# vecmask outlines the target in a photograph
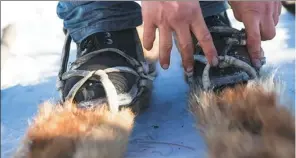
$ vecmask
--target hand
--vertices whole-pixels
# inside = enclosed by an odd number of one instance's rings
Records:
[[[160,63],[164,69],[168,69],[170,62],[170,57],[172,46],[172,32],[174,31],[176,34],[184,68],[187,73],[193,72],[193,65],[194,61],[193,56],[193,46],[192,39],[190,29],[196,37],[200,44],[209,62],[213,65],[218,65],[217,52],[213,43],[212,38],[204,21],[199,3],[198,1],[142,1],[142,12],[144,24],[144,31],[143,44],[146,50],[150,50],[153,46],[153,42],[155,38],[155,32],[157,27],[159,30],[159,57]]]
[[[261,67],[260,59],[264,56],[263,51],[261,51],[261,41],[270,40],[274,38],[276,34],[276,30],[275,27],[278,23],[281,10],[281,1],[271,1],[253,2],[231,1],[229,3],[232,7],[235,18],[239,21],[244,23],[247,35],[247,43],[248,51],[252,59],[253,64],[257,67]]]

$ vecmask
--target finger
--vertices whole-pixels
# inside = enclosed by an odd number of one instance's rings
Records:
[[[274,21],[272,16],[268,16],[263,18],[262,19],[264,20],[261,20],[260,25],[261,40],[266,41],[266,40],[270,40],[274,38],[276,34]]]
[[[184,25],[175,29],[176,35],[178,42],[178,46],[181,54],[183,66],[186,72],[188,72],[188,73],[193,71],[193,66],[194,62],[193,55],[193,44],[189,26]]]
[[[153,43],[155,39],[156,26],[151,22],[148,20],[143,24],[144,26],[143,40],[143,44],[144,48],[148,50],[149,52],[152,49],[153,45]]]
[[[282,9],[282,4],[279,0],[278,4],[279,2],[278,7],[278,16],[280,16]]]
[[[275,2],[273,3],[275,3],[274,7],[273,18],[275,27],[277,25],[279,21],[279,17],[280,13],[281,2],[277,1]]]
[[[192,23],[190,27],[191,29],[198,41],[207,59],[212,66],[217,66],[218,64],[217,51],[215,47],[213,42],[212,37],[206,25],[201,11],[201,10],[199,5],[199,9],[196,10],[196,17]]]
[[[261,61],[260,63],[261,55],[261,44],[260,25],[260,20],[257,14],[253,13],[249,13],[244,16],[243,17],[243,23],[244,23],[247,35],[247,48],[250,55],[251,59],[252,62],[255,67],[260,68],[261,66]]]
[[[170,57],[172,46],[172,36],[171,29],[170,29],[167,27],[163,27],[159,28],[159,57],[160,63],[163,69],[168,69],[168,68],[170,64]]]

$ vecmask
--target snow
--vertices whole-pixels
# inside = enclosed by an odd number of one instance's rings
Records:
[[[14,151],[27,127],[28,123],[36,113],[37,105],[46,100],[50,99],[57,100],[58,96],[55,86],[56,77],[60,61],[60,54],[64,40],[62,30],[62,22],[56,15],[56,6],[57,2],[29,2],[1,1],[1,29],[9,23],[15,23],[17,27],[17,40],[11,52],[12,56],[7,60],[1,70],[1,157],[6,158]],[[131,137],[127,157],[131,158],[136,157],[148,158],[152,157],[156,158],[169,157],[205,157],[206,149],[202,139],[195,130],[193,119],[188,111],[186,106],[187,100],[188,86],[184,83],[182,69],[180,62],[180,56],[174,46],[171,60],[172,64],[169,70],[164,71],[158,65],[159,75],[155,80],[151,106],[146,112],[137,117],[134,131]],[[285,94],[290,97],[294,109],[295,103],[295,18],[283,8],[280,21],[277,27],[277,35],[273,40],[264,42],[262,44],[267,60],[266,70],[276,70],[276,77],[280,79],[286,86]],[[242,23],[236,22],[230,10],[229,11],[231,20],[234,26],[238,28],[243,27]]]

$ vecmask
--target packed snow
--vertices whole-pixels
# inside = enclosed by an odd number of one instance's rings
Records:
[[[57,100],[59,97],[55,87],[56,77],[60,62],[60,56],[64,40],[64,36],[62,30],[62,21],[56,16],[56,8],[57,2],[43,1],[37,2],[7,1],[1,1],[1,30],[8,24],[15,23],[17,30],[17,37],[12,49],[10,58],[5,61],[4,67],[1,68],[1,157],[5,158],[10,156],[21,139],[27,127],[28,123],[36,113],[38,104],[46,100]],[[180,64],[180,57],[174,46],[172,56],[172,65],[169,70],[164,71],[158,65],[159,75],[155,80],[151,106],[147,111],[137,118],[135,129],[131,138],[127,155],[128,158],[137,157],[147,158],[178,157],[205,157],[205,146],[201,137],[197,134],[193,120],[186,107],[187,103],[186,96],[188,91],[188,87],[183,80],[183,73]],[[262,46],[265,52],[267,59],[267,64],[264,69],[269,70],[276,71],[276,78],[280,79],[285,85],[285,94],[291,100],[293,112],[295,104],[295,17],[283,9],[277,29],[277,34],[274,40],[263,42]],[[228,12],[234,27],[239,28],[243,27],[243,24],[236,21],[230,9]],[[75,47],[72,47],[72,51],[75,51]]]

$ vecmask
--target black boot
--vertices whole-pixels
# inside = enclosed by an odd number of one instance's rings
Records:
[[[186,76],[187,82],[192,83],[205,90],[213,89],[214,90],[220,90],[224,87],[227,87],[242,83],[245,83],[250,80],[258,77],[259,69],[254,67],[251,62],[250,57],[247,50],[246,43],[246,36],[244,30],[239,30],[232,28],[229,20],[225,11],[223,13],[205,18],[206,25],[207,25],[212,36],[219,58],[219,66],[215,67],[211,67],[208,63],[202,50],[193,34],[192,35],[195,46],[195,50],[194,59],[195,57],[194,71],[192,76]],[[262,58],[262,66],[266,60],[263,59]]]
[[[148,64],[144,59],[142,47],[136,29],[127,29],[127,30],[108,32],[102,32],[93,34],[86,38],[81,43],[77,43],[77,59],[71,65],[69,70],[66,69],[71,38],[67,33],[67,40],[65,44],[63,62],[59,76],[59,89],[62,95],[63,101],[70,100],[76,102],[80,106],[84,107],[98,105],[112,102],[112,106],[118,106],[123,107],[130,106],[137,114],[141,110],[147,107],[152,87],[152,82],[155,76],[155,68],[152,64]]]

